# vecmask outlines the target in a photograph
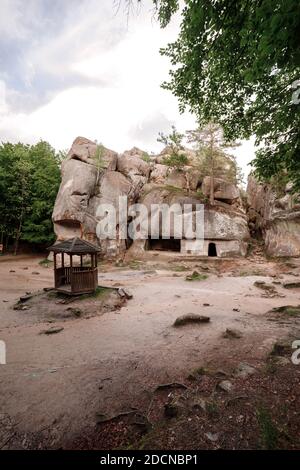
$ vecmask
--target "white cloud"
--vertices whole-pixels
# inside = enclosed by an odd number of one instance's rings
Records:
[[[2,38],[4,37],[8,39],[13,38],[15,39],[20,38],[24,38],[27,34],[27,29],[22,22],[21,0],[1,0],[0,29],[0,34]]]
[[[144,8],[140,15],[130,17],[128,28],[126,16],[122,14],[115,15],[111,0],[86,0],[78,3],[74,1],[73,8],[67,8],[62,28],[52,38],[46,37],[32,41],[23,58],[24,76],[25,84],[30,88],[37,77],[42,76],[37,87],[43,91],[44,99],[34,110],[18,112],[8,104],[8,96],[22,96],[22,91],[8,89],[6,84],[0,82],[0,140],[23,141],[33,143],[41,139],[47,140],[57,149],[68,148],[77,134],[100,141],[106,146],[119,151],[137,145],[149,151],[157,151],[162,147],[156,140],[159,131],[167,131],[173,123],[182,131],[193,128],[195,124],[194,118],[189,114],[179,115],[177,101],[170,93],[159,86],[168,77],[169,63],[165,57],[160,56],[158,49],[175,38],[178,30],[178,17],[168,28],[161,30],[149,10],[152,4],[150,0],[144,4]],[[248,172],[246,164],[253,156],[253,145],[248,143],[237,150],[239,164]],[[26,35],[27,22],[22,30],[22,22],[18,14],[19,2],[12,0],[17,7],[14,17],[10,18],[12,30],[17,35],[16,29],[20,28],[21,34]],[[70,83],[71,75],[82,77],[82,84]],[[60,83],[60,89],[51,88],[55,80]],[[33,90],[32,102],[36,103],[36,97]],[[6,9],[11,2],[5,1]],[[34,0],[32,8],[37,8]],[[65,77],[67,84],[63,87]],[[5,16],[9,10],[4,10]]]

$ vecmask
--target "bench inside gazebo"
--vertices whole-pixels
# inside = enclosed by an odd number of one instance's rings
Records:
[[[97,254],[100,250],[98,247],[82,239],[76,237],[71,239],[60,242],[49,247],[48,250],[54,252],[54,281],[55,289],[60,292],[72,295],[95,292],[98,282]],[[86,259],[83,264],[83,257],[85,257],[89,255],[90,261],[89,265],[86,265]],[[76,256],[80,263],[75,264],[73,256]],[[58,263],[57,255],[61,254],[61,261]],[[65,255],[69,257],[69,263],[66,263]]]

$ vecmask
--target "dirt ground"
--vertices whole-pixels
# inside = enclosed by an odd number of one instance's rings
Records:
[[[122,267],[106,263],[99,266],[99,285],[106,287],[127,287],[134,296],[124,306],[113,310],[79,317],[51,318],[44,315],[42,302],[39,315],[28,310],[12,310],[20,296],[53,286],[53,268],[38,264],[42,258],[37,256],[0,257],[0,338],[6,343],[7,365],[0,365],[0,449],[115,448],[246,448],[267,447],[298,448],[300,435],[299,412],[299,391],[300,367],[290,363],[292,339],[300,339],[300,316],[269,313],[275,307],[300,304],[300,287],[284,288],[283,283],[300,281],[300,260],[267,260],[258,255],[239,260],[189,260],[162,259],[149,253],[149,260],[141,263],[132,261]],[[176,317],[189,313],[210,316],[210,322],[173,327]],[[234,371],[242,361],[255,368],[256,373],[243,378],[234,375]],[[281,366],[277,365],[270,354],[277,343],[285,340],[289,346],[280,352]],[[218,383],[225,379],[232,383],[233,391],[220,390]],[[48,336],[40,332],[58,326],[64,326],[60,332]],[[201,274],[200,279],[189,282],[185,277],[195,270]],[[162,389],[158,385],[175,383]],[[54,304],[56,310],[67,306]]]

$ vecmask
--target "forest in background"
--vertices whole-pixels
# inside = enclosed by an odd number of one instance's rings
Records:
[[[42,249],[55,240],[51,216],[60,181],[60,164],[65,155],[64,152],[57,152],[46,141],[41,141],[34,145],[5,143],[0,144],[0,242],[3,246],[3,252],[10,248],[17,254],[21,240]]]

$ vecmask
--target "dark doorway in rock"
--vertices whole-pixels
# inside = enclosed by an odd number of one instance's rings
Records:
[[[182,240],[171,237],[170,239],[161,239],[163,238],[156,239],[152,239],[150,238],[147,240],[146,247],[147,250],[166,251],[180,252],[181,248],[181,241]]]
[[[217,255],[216,244],[212,242],[210,242],[208,246],[208,256],[211,257],[216,257]]]

